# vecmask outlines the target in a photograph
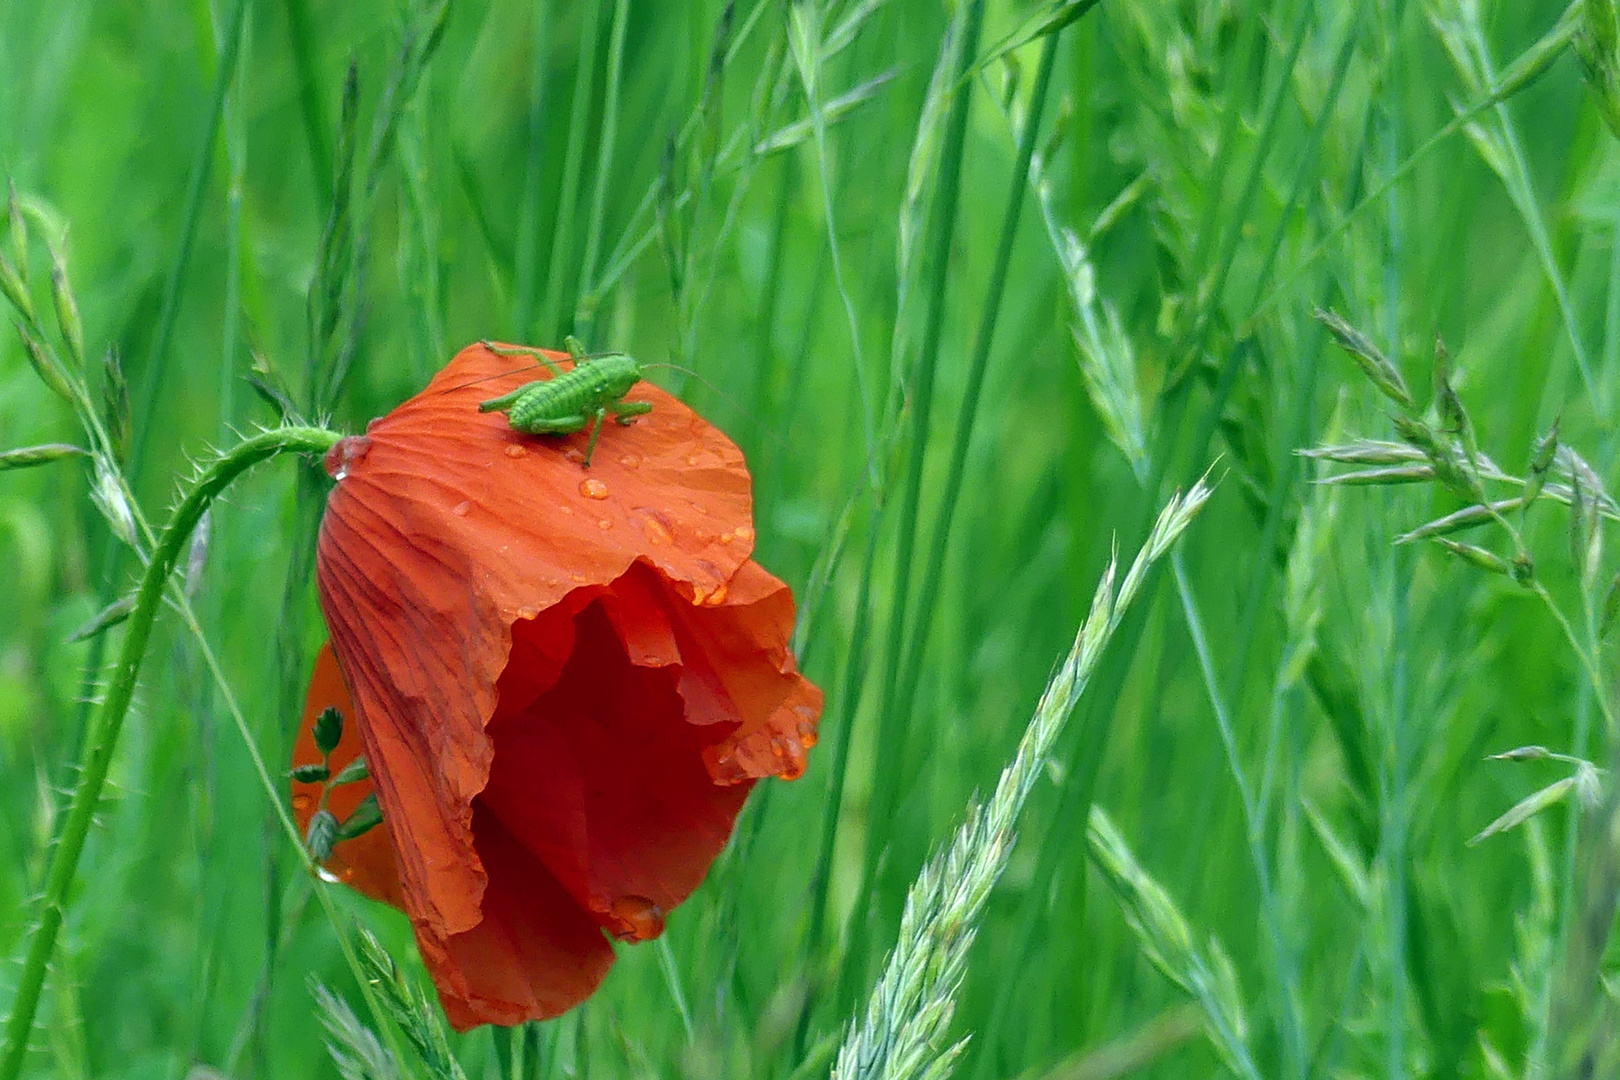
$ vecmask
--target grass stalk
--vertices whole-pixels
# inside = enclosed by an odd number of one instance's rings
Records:
[[[883,682],[878,719],[876,774],[886,779],[876,786],[861,876],[864,890],[881,898],[886,893],[876,873],[900,797],[902,754],[906,724],[896,692],[908,610],[912,568],[931,415],[934,380],[943,333],[950,260],[958,216],[960,186],[971,91],[964,86],[953,98],[940,164],[939,188],[936,194],[927,315],[912,388],[908,468],[897,527],[895,575],[891,589]],[[983,20],[983,0],[969,0],[957,68],[958,81],[965,76],[977,52]],[[865,919],[857,919],[851,952],[846,958],[846,978],[863,978],[865,969]]]
[[[833,1080],[901,1080],[947,1076],[967,1041],[950,1037],[957,991],[966,973],[966,962],[986,901],[1011,856],[1023,807],[1116,628],[1138,595],[1152,565],[1168,553],[1209,495],[1202,482],[1168,502],[1115,592],[1117,564],[1111,561],[1097,586],[1090,611],[1069,652],[1048,683],[1011,762],[1003,769],[993,794],[985,803],[973,799],[949,846],[930,858],[907,893],[898,939],[859,1019],[850,1024],[832,1072]]]
[[[541,251],[539,224],[541,212],[541,188],[544,160],[544,124],[546,108],[545,90],[549,64],[552,15],[548,0],[540,0],[534,6],[534,20],[531,40],[530,96],[523,185],[517,228],[511,325],[514,341],[528,341],[531,333],[535,302],[536,279]]]
[[[938,597],[957,504],[965,476],[967,458],[980,405],[980,399],[999,318],[1030,171],[1062,35],[1060,30],[1045,36],[1036,77],[1008,191],[1008,201],[1003,214],[998,245],[971,355],[971,364],[955,427],[951,456],[920,589],[909,645],[900,668],[900,689],[895,701],[903,706],[915,702],[929,630]]]
[[[542,292],[538,331],[542,337],[550,336],[559,342],[568,329],[563,320],[563,311],[572,311],[573,304],[565,301],[570,258],[573,254],[574,222],[583,177],[584,159],[598,49],[597,41],[600,30],[602,0],[592,0],[578,9],[582,20],[561,182],[553,226],[549,265]],[[582,289],[583,275],[576,273],[572,280],[577,294]]]
[[[222,121],[226,95],[234,79],[249,0],[234,0],[224,34],[202,136],[189,173],[181,218],[181,234],[174,259],[170,266],[148,362],[143,375],[138,405],[132,414],[142,421],[135,426],[130,468],[132,477],[138,479],[153,426],[152,421],[165,378],[168,351],[200,221],[211,166]]]
[[[338,441],[338,434],[318,428],[286,427],[267,431],[247,439],[210,465],[181,503],[154,548],[142,579],[104,702],[97,712],[84,749],[68,814],[57,839],[39,915],[21,973],[12,1009],[6,1024],[4,1053],[0,1058],[0,1080],[16,1080],[22,1066],[50,959],[68,904],[79,861],[105,782],[167,581],[200,517],[232,480],[252,466],[283,453],[322,453]]]
[[[613,158],[618,129],[626,37],[629,18],[629,0],[615,0],[605,79],[603,113],[598,133],[596,169],[586,235],[586,244],[579,274],[579,296],[589,298],[589,306],[575,312],[575,328],[587,343],[594,338],[597,308],[600,298],[594,286],[604,231],[608,192],[617,186],[612,181]]]

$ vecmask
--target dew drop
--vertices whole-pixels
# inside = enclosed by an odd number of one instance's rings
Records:
[[[335,480],[340,482],[347,478],[354,466],[368,454],[371,447],[371,440],[365,436],[348,436],[335,443],[327,452],[324,459],[324,465],[329,475]]]
[[[717,538],[722,545],[730,545],[733,541],[733,536],[729,533],[723,533]]]
[[[708,510],[704,505],[694,501],[690,501],[690,505],[694,511],[701,515],[708,515]]]
[[[311,805],[313,800],[308,794],[296,794],[292,796],[291,803],[294,810],[301,812],[308,809]]]
[[[725,582],[722,581],[708,596],[704,602],[708,606],[718,606],[725,602],[728,595],[728,588]]]
[[[574,573],[570,575],[572,581],[577,584],[584,584],[589,580],[586,575],[579,573]]]
[[[609,519],[604,518],[598,520],[597,524],[600,530],[606,531],[613,528],[613,522]]]
[[[623,455],[618,459],[620,464],[630,469],[637,469],[643,460],[640,455],[633,453],[628,453]]]
[[[519,618],[523,620],[532,620],[538,617],[540,610],[536,607],[531,605],[527,605],[520,608],[518,612]]]
[[[452,512],[455,516],[464,517],[470,512],[471,504],[469,500],[463,500],[454,507]]]
[[[693,454],[686,457],[686,464],[689,466],[696,466],[700,460],[699,455]]]
[[[618,939],[626,941],[642,941],[657,937],[663,932],[665,925],[665,913],[659,905],[648,898],[636,895],[626,895],[613,900],[608,913],[611,931]]]
[[[527,456],[529,452],[527,448],[521,444],[513,443],[506,447],[504,453],[510,458],[515,459],[519,459]]]
[[[644,517],[641,524],[642,531],[649,542],[655,545],[666,544],[672,542],[672,537],[668,529],[654,517]]]
[[[752,527],[746,524],[737,526],[733,533],[737,539],[745,541],[750,541],[754,539],[755,534]]]
[[[572,507],[565,505],[558,505],[556,508],[559,512],[565,515],[571,516],[575,513]]]
[[[570,448],[564,453],[565,458],[570,461],[577,464],[583,464],[585,460],[585,454],[576,448]]]
[[[579,483],[579,490],[582,495],[588,498],[599,500],[607,499],[610,493],[608,486],[604,481],[594,478],[587,478]]]

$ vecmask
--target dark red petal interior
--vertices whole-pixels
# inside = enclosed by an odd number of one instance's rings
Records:
[[[515,624],[511,658],[500,682],[500,703],[488,729],[496,748],[489,784],[478,800],[610,933],[640,938],[661,929],[660,913],[683,901],[697,886],[724,845],[750,785],[716,786],[703,763],[703,751],[730,732],[736,723],[691,724],[679,692],[680,669],[632,663],[615,623],[633,643],[661,642],[638,660],[668,657],[669,620],[645,581],[608,596],[592,596],[574,619],[573,650],[554,686],[534,698],[524,691],[536,684],[535,671],[551,663],[552,620],[544,617]]]

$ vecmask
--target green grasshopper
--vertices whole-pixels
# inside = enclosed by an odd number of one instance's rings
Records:
[[[565,435],[591,428],[582,466],[588,469],[607,413],[612,413],[620,425],[631,425],[636,417],[652,412],[651,402],[622,400],[643,376],[643,366],[625,353],[587,354],[577,340],[569,336],[564,343],[576,366],[567,372],[537,349],[503,347],[487,341],[482,344],[497,355],[532,356],[552,371],[552,378],[530,382],[507,394],[481,402],[479,412],[505,411],[512,430],[533,434]]]

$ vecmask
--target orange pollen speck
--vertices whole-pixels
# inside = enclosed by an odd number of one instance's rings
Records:
[[[306,794],[297,794],[292,797],[291,802],[294,809],[298,811],[302,811],[308,808],[312,803],[312,798]]]

